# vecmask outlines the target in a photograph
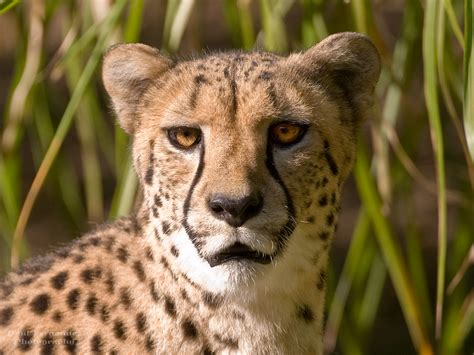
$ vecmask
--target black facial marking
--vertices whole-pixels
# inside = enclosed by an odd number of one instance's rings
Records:
[[[100,244],[100,239],[96,236],[94,236],[89,239],[89,241],[90,245],[97,246],[101,245]]]
[[[268,170],[273,178],[280,186],[284,192],[286,198],[288,214],[288,220],[286,224],[280,231],[278,238],[277,245],[277,249],[274,254],[274,257],[281,252],[285,245],[287,240],[294,230],[296,226],[295,219],[295,215],[293,202],[288,190],[286,186],[280,176],[275,166],[273,158],[273,146],[270,141],[267,145],[266,158],[265,162]]]
[[[231,95],[231,111],[230,113],[232,118],[236,118],[235,117],[237,113],[238,106],[237,99],[237,84],[234,78],[230,81]]]
[[[115,320],[114,323],[113,329],[114,335],[117,339],[121,340],[125,340],[126,338],[126,328],[122,320]]]
[[[171,254],[176,257],[180,256],[179,255],[179,251],[173,244],[170,249]]]
[[[210,349],[208,345],[206,345],[202,350],[202,354],[205,355],[213,355],[216,353]]]
[[[50,297],[48,294],[44,293],[39,295],[38,295],[31,301],[30,306],[31,310],[36,314],[41,315],[45,313],[48,309],[50,305],[51,301]]]
[[[330,153],[329,150],[329,144],[327,140],[325,140],[324,143],[324,148],[325,152],[324,152],[326,160],[332,173],[334,176],[338,175],[338,167],[334,159]]]
[[[199,85],[203,84],[208,83],[208,81],[204,75],[202,74],[197,74],[199,75],[195,76],[194,80],[195,84]]]
[[[94,295],[92,295],[88,297],[85,307],[88,314],[90,315],[94,315],[96,311],[96,308],[98,300],[96,296]]]
[[[54,340],[52,334],[46,334],[41,340],[41,355],[48,355],[53,353],[54,349]]]
[[[133,269],[138,278],[141,282],[144,282],[146,278],[145,272],[143,266],[143,264],[139,261],[138,260],[133,263]]]
[[[176,308],[174,300],[172,300],[169,296],[165,296],[165,309],[166,313],[172,317],[176,317]]]
[[[21,351],[25,352],[30,350],[32,348],[33,342],[34,332],[32,328],[30,327],[24,327],[20,332],[18,342],[18,347]]]
[[[7,307],[0,310],[0,326],[8,326],[14,314],[14,311],[12,307]]]
[[[84,260],[84,256],[80,254],[73,256],[73,261],[75,264],[79,264],[83,262]]]
[[[91,339],[90,346],[91,346],[91,350],[94,354],[98,354],[102,353],[103,349],[103,342],[102,338],[99,334],[95,334]]]
[[[73,329],[69,329],[64,335],[64,341],[63,341],[66,352],[70,353],[71,354],[75,354],[77,346],[77,342],[78,342],[75,335],[75,331]]]
[[[326,278],[326,274],[324,270],[322,270],[319,275],[319,280],[318,278],[317,286],[318,290],[322,291],[324,289]]]
[[[263,71],[258,77],[259,79],[267,81],[271,79],[273,75],[273,74],[267,71]]]
[[[67,303],[70,309],[73,310],[77,309],[80,297],[80,290],[78,289],[72,289],[68,294],[67,299]]]
[[[204,157],[205,155],[204,140],[201,145],[201,148],[198,166],[183,206],[183,215],[184,217],[183,222],[183,226],[198,252],[200,252],[199,243],[200,235],[195,232],[188,224],[188,215],[189,213],[191,200],[193,193],[195,187],[201,178],[204,167]]]
[[[297,312],[298,317],[302,318],[306,323],[309,323],[313,321],[314,319],[314,315],[312,310],[308,305],[304,304],[298,308],[298,314]]]
[[[155,206],[160,207],[162,207],[162,202],[160,196],[157,194],[155,194],[154,198],[154,202]]]
[[[94,280],[100,278],[102,274],[102,270],[100,268],[96,267],[97,268],[87,268],[82,271],[80,275],[81,280],[85,283],[87,284],[91,284]]]
[[[137,314],[136,319],[136,327],[138,332],[140,333],[144,333],[146,329],[146,318],[144,314],[144,313],[141,312]]]
[[[120,302],[124,307],[124,308],[128,310],[130,307],[132,302],[131,299],[129,291],[126,287],[122,287],[120,290]]]
[[[123,247],[118,248],[117,251],[117,257],[122,263],[126,263],[128,259],[129,254],[127,250],[122,246]]]
[[[185,338],[192,339],[196,339],[198,334],[197,329],[195,325],[191,320],[187,319],[185,319],[181,324],[183,332]]]
[[[153,338],[149,335],[148,334],[146,341],[146,348],[149,352],[153,352],[155,348],[155,342]]]
[[[327,177],[323,177],[321,184],[322,187],[325,187],[326,186],[328,182],[328,178]]]
[[[68,278],[68,272],[66,271],[65,271],[58,273],[58,274],[51,278],[51,283],[52,287],[58,290],[63,289]]]

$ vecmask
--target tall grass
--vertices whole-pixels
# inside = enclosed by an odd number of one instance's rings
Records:
[[[207,38],[194,30],[206,16],[221,16],[226,26],[218,29],[223,46],[247,49],[262,48],[282,53],[306,48],[333,32],[351,30],[369,34],[380,49],[383,60],[383,72],[376,91],[378,98],[374,117],[361,137],[354,177],[361,208],[352,212],[354,223],[351,240],[344,250],[345,262],[335,253],[330,271],[325,347],[329,353],[337,349],[346,354],[364,354],[388,349],[394,338],[405,340],[391,353],[412,352],[423,354],[469,354],[474,348],[474,296],[469,271],[474,261],[474,101],[473,9],[472,1],[405,0],[404,8],[398,8],[398,23],[389,25],[380,5],[367,0],[335,1],[311,0],[225,0],[213,2],[186,0],[169,0],[151,14],[152,2],[119,0],[57,1],[40,0],[19,2],[0,0],[0,13],[14,20],[18,39],[14,58],[0,58],[12,64],[9,88],[1,88],[2,115],[0,141],[0,268],[7,270],[31,254],[32,238],[39,237],[28,227],[40,218],[42,209],[69,222],[70,236],[85,228],[86,221],[98,222],[130,213],[137,197],[137,180],[131,165],[128,137],[112,122],[100,81],[100,58],[109,45],[117,42],[152,41],[171,53],[208,48]],[[385,314],[391,296],[402,314],[397,334],[378,329],[393,322]],[[48,41],[51,31],[61,34],[53,52]],[[156,18],[163,18],[159,32],[146,32]],[[427,211],[433,211],[432,199],[436,201],[435,215],[426,217]],[[340,223],[349,223],[350,213]],[[59,202],[48,206],[48,198]]]

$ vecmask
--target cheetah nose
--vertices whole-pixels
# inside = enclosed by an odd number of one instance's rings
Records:
[[[245,222],[259,213],[263,205],[263,198],[259,193],[255,193],[239,199],[233,199],[226,196],[217,194],[211,197],[208,202],[208,205],[213,215],[217,218],[226,222],[231,226],[236,228],[242,226]]]

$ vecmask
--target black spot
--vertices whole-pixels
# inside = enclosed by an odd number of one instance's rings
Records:
[[[162,207],[162,202],[160,196],[157,194],[155,194],[154,197],[154,202],[155,206],[160,207]]]
[[[260,79],[267,81],[271,79],[272,77],[272,73],[271,73],[267,71],[263,71],[258,77]]]
[[[64,346],[66,351],[71,354],[75,354],[77,346],[77,341],[75,332],[73,329],[69,329],[64,335]]]
[[[89,239],[89,243],[93,246],[97,246],[100,245],[100,241],[99,237],[95,236],[94,236]]]
[[[144,313],[141,312],[137,314],[136,319],[136,327],[138,332],[140,333],[144,333],[146,329],[146,318],[144,314]]]
[[[120,290],[120,302],[124,307],[125,309],[129,309],[131,305],[132,301],[131,300],[130,294],[127,288],[126,287],[122,287]]]
[[[179,250],[173,245],[172,245],[170,250],[172,255],[176,257],[180,256],[179,255]]]
[[[68,278],[68,272],[66,271],[61,271],[63,272],[59,272],[58,274],[51,278],[51,283],[52,287],[58,290],[63,289]]]
[[[169,297],[170,296],[165,296],[165,310],[167,314],[173,317],[177,316],[176,315],[176,308],[174,300]]]
[[[231,117],[235,117],[236,114],[238,109],[237,96],[237,84],[235,80],[234,79],[230,81],[231,93],[231,101],[232,99],[231,108],[231,112],[230,110]]]
[[[80,290],[78,289],[72,289],[68,294],[67,299],[67,303],[70,309],[73,310],[77,309],[80,297]]]
[[[126,263],[129,255],[128,251],[122,246],[117,249],[117,257],[122,263]]]
[[[143,266],[141,262],[137,260],[133,264],[133,269],[135,273],[140,281],[144,282],[146,278],[145,272]]]
[[[331,205],[334,205],[336,201],[336,196],[335,192],[332,192],[331,195]]]
[[[326,222],[327,226],[331,226],[333,224],[334,220],[334,215],[332,212],[330,213],[326,216]]]
[[[80,274],[80,277],[83,282],[87,284],[91,284],[94,280],[100,278],[102,273],[101,269],[97,267],[95,268],[87,268],[83,270]]]
[[[86,302],[85,308],[89,315],[94,315],[96,311],[96,308],[98,300],[96,296],[94,295],[90,295]]]
[[[321,207],[326,206],[328,202],[328,199],[326,194],[325,194],[321,196],[318,202]]]
[[[204,75],[202,74],[198,74],[200,75],[195,76],[194,81],[197,85],[199,85],[207,83],[208,81]]]
[[[325,231],[321,231],[319,234],[319,238],[324,241],[326,241],[329,237],[330,236],[329,232]]]
[[[310,223],[314,223],[315,221],[315,217],[314,216],[310,216],[307,218],[307,222]]]
[[[323,177],[321,184],[322,187],[325,187],[326,186],[328,182],[328,178],[327,177]]]
[[[221,304],[222,300],[220,296],[213,294],[209,292],[204,292],[203,295],[203,300],[206,305],[212,308],[216,308]]]
[[[298,308],[298,314],[297,312],[298,317],[302,319],[306,322],[309,323],[313,321],[314,319],[314,315],[312,310],[308,305],[304,304]]]
[[[207,345],[203,348],[202,353],[204,355],[213,355],[216,353],[210,349],[208,345]]]
[[[319,275],[319,280],[318,278],[317,286],[318,290],[322,291],[324,289],[326,278],[326,274],[324,270],[322,270]]]
[[[234,349],[237,349],[238,347],[238,340],[236,340],[229,338],[224,338],[217,334],[214,334],[214,339],[221,343],[227,347]]]
[[[146,341],[146,348],[149,352],[153,352],[155,348],[155,342],[153,338],[149,335],[148,334]]]
[[[153,301],[158,302],[159,300],[159,296],[156,290],[155,285],[153,281],[151,281],[150,284],[150,293],[153,300]]]
[[[117,339],[124,340],[126,339],[126,328],[122,320],[115,320],[114,323],[113,329],[114,335]]]
[[[225,67],[223,73],[225,78],[229,78],[230,74],[229,72],[229,68],[227,67]]]
[[[107,291],[109,294],[113,294],[115,287],[115,283],[114,276],[109,272],[106,279],[104,281],[107,287]]]
[[[91,338],[90,347],[91,345],[91,350],[94,354],[98,354],[102,353],[103,349],[103,342],[102,338],[98,333]]]
[[[41,355],[48,355],[53,353],[54,349],[54,340],[52,334],[47,334],[42,338],[41,343]]]
[[[14,313],[13,308],[11,307],[7,307],[0,310],[0,326],[6,326],[9,324]]]
[[[187,319],[186,319],[181,324],[184,336],[185,337],[191,339],[196,339],[198,334],[197,329],[195,325],[191,320]]]
[[[19,336],[18,345],[19,350],[24,351],[24,352],[29,350],[32,348],[33,342],[34,332],[32,328],[28,327],[21,329]]]
[[[104,323],[108,321],[110,317],[110,313],[109,309],[107,305],[103,304],[101,308],[100,313],[101,319]]]
[[[80,254],[73,256],[73,262],[77,264],[79,264],[83,262],[85,258],[84,257],[84,256]]]
[[[168,234],[170,230],[171,227],[169,222],[165,221],[163,221],[162,224],[162,230],[163,234]]]
[[[150,247],[147,247],[145,250],[145,255],[148,260],[153,261],[154,261],[154,258],[153,253]]]
[[[48,309],[50,305],[51,301],[50,297],[48,294],[44,293],[39,295],[38,295],[31,301],[30,306],[31,310],[36,314],[40,315],[45,313]]]
[[[62,318],[62,316],[61,312],[57,311],[56,310],[53,314],[52,319],[56,322],[58,323],[61,322]]]
[[[273,84],[272,84],[268,87],[267,92],[267,94],[271,103],[272,107],[277,108],[278,106],[278,99],[275,90],[275,88]]]

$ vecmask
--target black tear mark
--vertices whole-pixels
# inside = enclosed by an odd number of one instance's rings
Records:
[[[238,106],[237,97],[237,84],[234,78],[230,81],[231,95],[231,111],[230,113],[232,118],[235,119],[235,117],[237,113]]]
[[[200,235],[191,228],[188,223],[188,216],[190,208],[191,200],[195,187],[201,178],[203,171],[204,167],[205,147],[204,140],[201,145],[201,149],[200,154],[198,166],[190,187],[185,201],[183,207],[183,226],[190,239],[196,248],[200,255]]]
[[[145,176],[145,182],[146,184],[151,185],[153,181],[154,170],[155,160],[153,149],[154,149],[154,140],[150,140],[149,144],[150,146],[149,166],[148,167]]]
[[[333,175],[336,176],[338,175],[338,167],[332,156],[329,151],[329,144],[327,140],[324,140],[324,151],[325,157],[328,163],[330,169]]]

